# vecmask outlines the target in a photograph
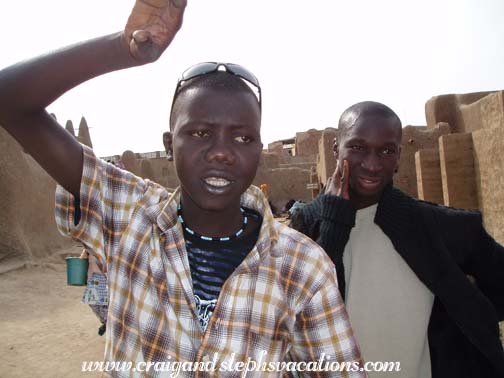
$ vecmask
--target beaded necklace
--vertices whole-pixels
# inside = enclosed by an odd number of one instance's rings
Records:
[[[236,238],[240,236],[244,231],[246,227],[248,222],[248,218],[243,208],[240,206],[240,210],[243,216],[243,222],[241,228],[237,232],[230,236],[226,237],[212,237],[201,235],[196,232],[187,226],[183,218],[182,213],[182,206],[179,202],[178,209],[178,218],[182,226],[186,232],[196,237],[206,241],[228,241]]]

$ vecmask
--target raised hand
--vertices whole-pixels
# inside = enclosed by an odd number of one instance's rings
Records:
[[[138,63],[142,64],[152,62],[158,59],[171,42],[182,24],[183,14],[188,0],[137,0],[129,17],[123,33],[123,40],[131,55]]]
[[[349,168],[347,160],[343,160],[343,167],[340,167],[339,159],[338,164],[332,177],[328,181],[326,185],[325,194],[333,195],[341,197],[345,199],[349,200]]]

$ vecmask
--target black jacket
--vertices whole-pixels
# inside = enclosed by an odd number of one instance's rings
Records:
[[[397,251],[417,276],[435,296],[428,332],[433,378],[464,377],[479,378],[504,377],[504,354],[499,335],[498,321],[504,319],[504,248],[493,240],[484,230],[480,213],[450,208],[414,199],[395,188],[389,187],[385,191],[378,205],[375,222],[390,239]],[[341,293],[345,292],[344,272],[342,255],[352,228],[355,224],[355,210],[350,201],[334,196],[322,195],[306,206],[293,221],[293,227],[310,237],[323,247],[335,264]],[[467,275],[475,278],[475,284],[471,283]]]

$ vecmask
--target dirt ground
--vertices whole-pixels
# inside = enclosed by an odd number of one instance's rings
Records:
[[[64,255],[78,255],[79,249],[73,249],[53,258],[48,262],[26,265],[21,268],[0,274],[0,378],[50,377],[52,378],[99,377],[99,372],[81,372],[82,361],[102,361],[105,342],[104,336],[98,336],[97,331],[100,323],[87,305],[81,303],[83,287],[67,286],[65,264],[63,259]]]

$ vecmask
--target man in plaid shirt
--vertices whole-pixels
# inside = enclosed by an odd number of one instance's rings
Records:
[[[186,71],[179,82],[173,99],[170,130],[165,139],[168,155],[173,156],[181,185],[174,193],[168,193],[164,187],[140,178],[96,158],[92,150],[76,142],[44,109],[65,91],[86,80],[108,72],[155,61],[169,44],[181,25],[185,2],[172,0],[144,1],[138,0],[123,32],[89,41],[10,67],[0,73],[0,122],[59,183],[56,195],[56,218],[60,231],[82,242],[108,272],[110,297],[104,360],[133,362],[135,369],[108,372],[113,376],[278,377],[289,373],[312,377],[362,377],[360,354],[338,290],[334,264],[313,241],[275,221],[266,199],[259,189],[250,186],[256,172],[262,149],[260,134],[261,102],[259,83],[253,74],[237,64],[201,63]]]

